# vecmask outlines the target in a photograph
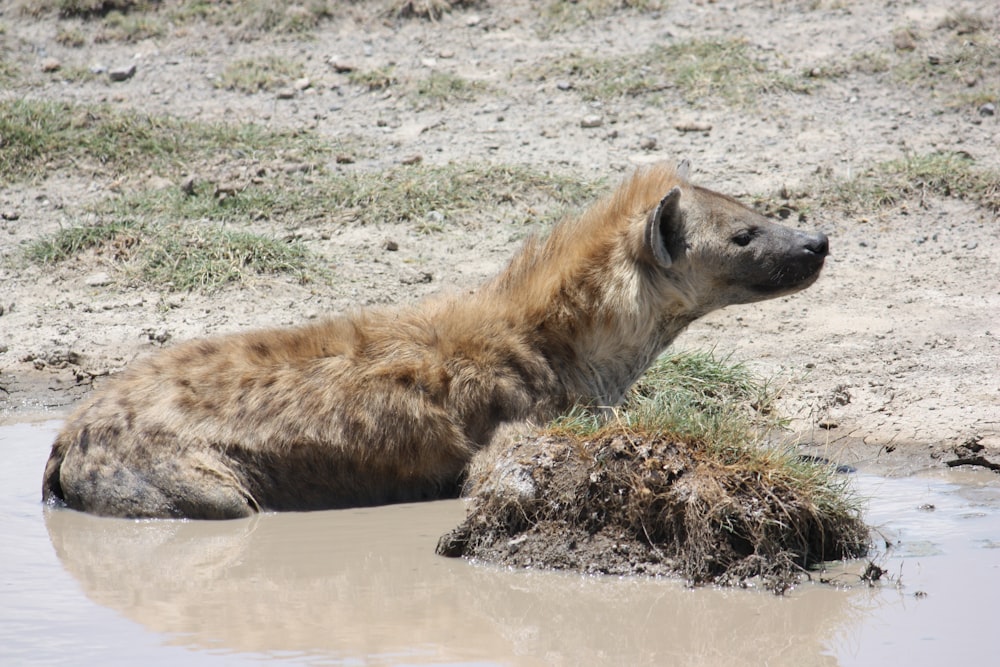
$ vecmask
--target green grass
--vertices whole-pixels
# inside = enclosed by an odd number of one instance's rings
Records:
[[[350,173],[333,176],[322,187],[329,208],[360,224],[376,224],[382,222],[413,222],[423,231],[437,231],[456,223],[475,224],[502,214],[506,222],[527,223],[548,220],[559,210],[579,205],[597,192],[597,184],[514,165],[452,164],[441,166],[421,165],[399,167],[382,173]]]
[[[772,384],[757,377],[744,365],[717,358],[709,352],[686,352],[662,356],[632,388],[615,415],[609,427],[666,432],[700,441],[723,442],[760,439],[752,433],[773,431],[785,423],[772,408],[778,395]],[[590,437],[610,424],[604,415],[578,407],[569,415],[556,421],[551,427],[558,431],[566,431],[577,437]]]
[[[642,96],[668,89],[676,89],[690,104],[702,104],[706,98],[722,99],[735,104],[751,104],[763,93],[778,91],[804,92],[809,88],[803,79],[790,77],[770,70],[755,57],[749,44],[740,40],[692,40],[664,46],[656,45],[636,54],[613,57],[599,57],[576,53],[557,59],[542,71],[546,78],[564,77],[572,81],[585,98],[605,101],[627,96]]]
[[[168,2],[151,0],[17,0],[17,11],[35,16],[54,13],[63,18],[78,18],[93,22],[97,36],[96,41],[130,41],[165,34],[176,26],[183,26],[198,22],[203,22],[226,29],[236,36],[245,39],[251,39],[265,33],[300,34],[307,33],[353,3],[343,3],[336,0],[299,0],[295,2],[273,2],[269,0],[241,0],[237,2],[220,2],[216,0],[175,0]]]
[[[915,154],[879,164],[846,181],[837,181],[825,186],[817,197],[823,206],[835,206],[850,212],[882,211],[912,200],[921,200],[928,196],[952,197],[974,202],[995,213],[1000,212],[1000,171],[978,168],[973,159],[963,154],[948,152],[938,152],[927,154]]]
[[[364,70],[354,70],[348,73],[348,81],[354,85],[366,88],[370,91],[376,91],[383,90],[399,82],[394,73],[395,67],[388,65],[377,68]]]
[[[308,279],[312,261],[301,245],[247,232],[191,222],[164,224],[122,218],[99,224],[70,227],[28,245],[25,252],[28,259],[37,263],[50,264],[64,261],[87,251],[92,251],[119,269],[123,277],[162,289],[181,291],[199,290],[211,291],[231,283],[247,284],[263,274],[294,274],[304,281]]]
[[[418,100],[442,104],[457,101],[469,101],[474,99],[481,93],[486,91],[487,87],[480,82],[470,81],[459,76],[448,72],[433,71],[426,77],[415,84],[413,94]]]
[[[167,175],[187,173],[193,162],[215,159],[221,156],[237,156],[241,158],[270,159],[280,155],[287,158],[312,159],[330,149],[309,136],[292,132],[273,132],[254,125],[233,125],[184,121],[164,116],[116,110],[108,106],[84,106],[58,102],[19,99],[0,102],[0,134],[5,140],[4,150],[0,152],[0,183],[37,177],[54,170],[69,168],[76,173],[117,175],[138,171],[151,171]]]
[[[270,91],[290,85],[292,81],[303,76],[304,70],[301,64],[279,57],[271,55],[257,59],[246,59],[233,61],[228,64],[220,76],[214,83],[215,87],[238,91],[250,94],[262,91]]]
[[[578,27],[588,22],[608,16],[619,10],[627,9],[644,12],[662,11],[666,3],[660,0],[547,0],[549,1],[536,3],[540,16],[544,22],[541,32],[545,34],[564,31]]]

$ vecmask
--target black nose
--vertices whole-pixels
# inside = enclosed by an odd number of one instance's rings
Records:
[[[806,250],[814,254],[821,256],[826,256],[829,251],[829,243],[828,238],[825,234],[818,232],[807,238],[805,245]]]

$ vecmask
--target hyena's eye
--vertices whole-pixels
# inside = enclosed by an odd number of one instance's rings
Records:
[[[754,236],[753,230],[743,230],[736,234],[732,237],[732,241],[736,244],[740,246],[746,246],[750,243]]]

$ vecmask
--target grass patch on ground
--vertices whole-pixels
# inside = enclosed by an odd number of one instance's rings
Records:
[[[95,41],[132,41],[165,34],[177,27],[202,22],[225,29],[239,39],[252,39],[264,33],[298,34],[310,32],[323,21],[351,8],[355,3],[346,3],[335,0],[301,0],[297,2],[273,2],[269,0],[241,0],[237,2],[221,2],[210,0],[175,0],[171,2],[160,2],[155,0],[17,0],[16,10],[35,17],[53,13],[64,19],[83,19],[96,23]]]
[[[427,20],[438,20],[445,14],[457,9],[469,8],[484,4],[483,0],[390,0],[388,7],[384,10],[385,14],[392,17],[405,19],[416,18]]]
[[[860,502],[849,489],[849,480],[832,466],[803,459],[792,449],[763,443],[756,405],[772,391],[745,370],[702,354],[664,356],[610,418],[579,408],[541,433],[510,444],[491,461],[478,463],[470,478],[472,501],[466,521],[439,541],[439,554],[471,557],[507,565],[567,569],[623,575],[642,574],[679,574],[694,584],[746,585],[752,579],[779,593],[788,589],[810,568],[824,561],[865,555],[869,546],[869,532],[861,517]]]
[[[543,32],[555,32],[567,30],[597,19],[603,18],[621,10],[633,10],[643,12],[654,12],[663,10],[666,3],[660,0],[549,0],[543,3],[538,3],[538,10],[541,17],[545,22]]]
[[[311,159],[329,149],[309,136],[293,132],[273,132],[254,125],[234,125],[185,121],[167,117],[113,109],[108,106],[81,106],[58,102],[19,99],[0,102],[0,134],[4,147],[0,154],[0,181],[8,182],[40,176],[51,171],[70,167],[78,173],[115,175],[127,172],[146,171],[168,174],[184,174],[194,161],[226,155],[265,159],[280,155]]]
[[[718,98],[734,104],[750,105],[760,94],[778,91],[804,92],[808,88],[803,79],[790,77],[770,70],[753,54],[751,46],[743,40],[692,40],[664,46],[656,45],[638,54],[612,57],[598,57],[576,53],[565,56],[542,68],[544,78],[566,78],[588,99],[608,101],[625,96],[639,96],[675,88],[689,103],[697,104],[708,98]]]
[[[487,90],[487,86],[481,82],[471,81],[452,73],[439,71],[433,71],[426,77],[416,82],[414,86],[412,95],[415,99],[443,105],[443,104],[458,101],[470,101]]]
[[[382,222],[412,222],[422,231],[439,231],[458,221],[473,225],[493,218],[524,224],[550,219],[563,209],[576,206],[593,197],[598,190],[598,184],[515,165],[459,164],[441,166],[421,165],[404,166],[378,173],[351,173],[333,176],[322,187],[330,210],[339,210],[347,219],[360,224],[376,224]]]
[[[835,206],[849,212],[883,211],[913,200],[922,200],[927,196],[953,197],[973,202],[995,213],[1000,212],[1000,171],[977,168],[973,159],[964,154],[949,152],[938,152],[927,154],[913,154],[900,159],[888,161],[869,168],[850,180],[836,181],[822,188],[817,197],[822,206]]]
[[[277,56],[271,55],[257,59],[246,59],[233,61],[227,64],[221,75],[213,82],[215,87],[238,91],[250,94],[262,91],[269,91],[288,86],[295,80],[303,77],[305,68],[300,64]]]
[[[271,237],[210,225],[191,223],[155,224],[134,219],[122,218],[99,224],[66,228],[49,237],[30,243],[24,252],[30,260],[40,263],[57,263],[90,251],[111,264],[127,278],[162,289],[181,291],[199,290],[211,291],[231,283],[246,284],[263,275],[294,274],[302,281],[308,280],[311,261],[301,244],[285,242]]]

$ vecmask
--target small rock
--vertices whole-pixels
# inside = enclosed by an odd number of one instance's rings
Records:
[[[355,70],[356,66],[351,62],[333,58],[328,61],[329,65],[338,73],[342,74],[351,72]]]
[[[564,91],[572,90],[574,86],[573,86],[572,82],[565,80],[558,80],[556,84],[557,89]]]
[[[422,155],[418,154],[407,156],[401,160],[401,164],[406,165],[412,165],[419,164],[423,159]]]
[[[51,57],[47,57],[41,61],[40,67],[43,72],[49,73],[58,71],[61,67],[61,63],[58,59]]]
[[[900,30],[893,35],[893,46],[898,51],[913,51],[916,47],[916,40],[914,34],[909,30]]]
[[[826,430],[830,430],[838,428],[839,424],[835,421],[829,418],[823,418],[818,422],[817,426],[822,429]]]
[[[108,273],[104,272],[100,272],[88,276],[84,281],[87,286],[94,287],[101,287],[109,285],[111,283],[111,279]]]
[[[311,82],[309,78],[305,77],[296,80],[293,84],[293,86],[296,90],[303,91],[311,87]]]
[[[992,103],[985,103],[979,107],[978,112],[980,116],[994,116],[996,111],[996,106]]]
[[[708,132],[713,128],[711,123],[695,121],[682,121],[675,124],[675,129],[681,132]]]
[[[335,162],[338,164],[353,164],[355,161],[355,156],[348,154],[339,154],[335,156]]]
[[[432,69],[437,66],[437,60],[434,58],[422,58],[421,61],[421,65],[426,68]]]
[[[0,215],[3,220],[10,221],[15,221],[19,219],[20,215],[16,210],[4,210]]]
[[[480,24],[482,20],[480,16],[476,15],[471,15],[467,17],[465,22],[468,27],[474,27]]]
[[[438,57],[445,59],[451,59],[455,57],[455,52],[452,50],[442,50],[438,52]]]
[[[931,66],[935,66],[940,65],[941,61],[941,57],[937,55],[928,55],[928,62]]]
[[[640,143],[640,147],[644,150],[653,150],[657,147],[658,143],[655,137],[648,136],[643,138]]]
[[[385,250],[392,252],[398,251],[399,247],[398,243],[395,240],[387,239],[384,244]]]
[[[283,88],[278,90],[276,94],[277,99],[282,100],[294,99],[297,91],[293,88]]]
[[[127,80],[133,77],[136,72],[136,65],[133,63],[127,66],[114,68],[108,71],[108,75],[111,81],[118,82]]]
[[[91,74],[100,75],[106,73],[108,70],[107,66],[98,63],[90,66],[89,70]]]
[[[598,115],[588,115],[581,120],[580,125],[583,128],[595,128],[603,126],[603,118]]]
[[[401,277],[400,282],[404,284],[411,285],[432,283],[433,279],[433,274],[426,271],[420,271],[410,275]]]

